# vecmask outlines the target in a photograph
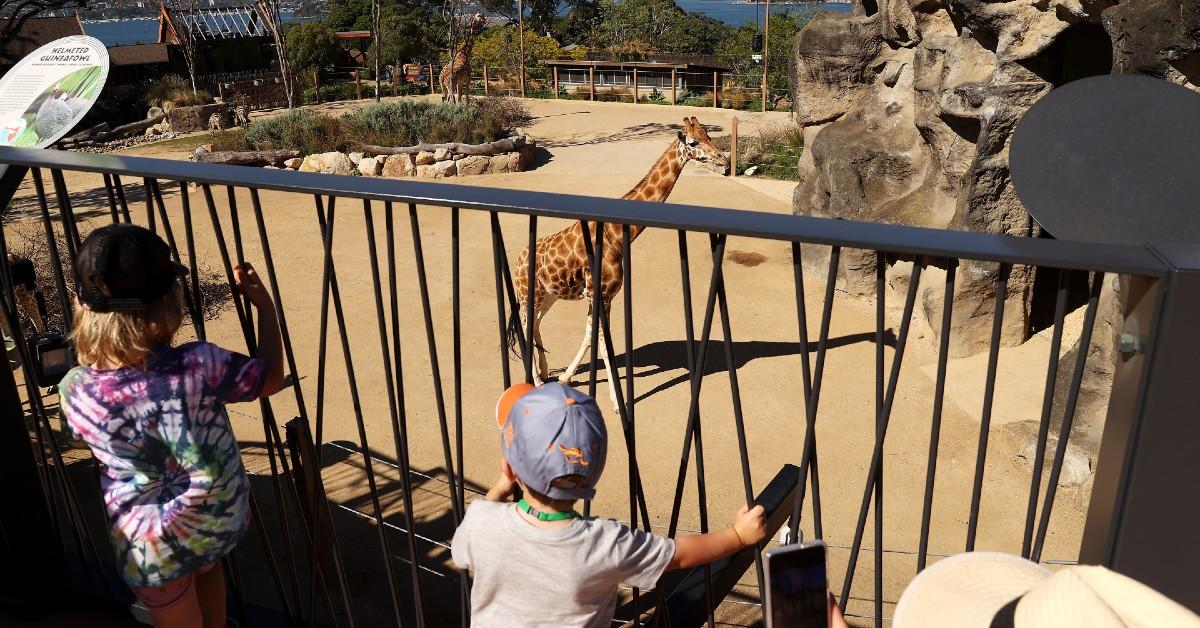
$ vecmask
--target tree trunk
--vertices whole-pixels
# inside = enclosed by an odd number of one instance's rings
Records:
[[[192,155],[192,160],[200,163],[255,166],[281,166],[285,160],[299,157],[299,151],[293,150],[239,151],[223,151],[211,152],[199,150]]]

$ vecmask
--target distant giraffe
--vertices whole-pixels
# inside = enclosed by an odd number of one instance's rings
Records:
[[[460,102],[465,99],[469,99],[471,74],[471,57],[475,37],[480,31],[486,20],[482,13],[476,13],[471,19],[465,34],[465,38],[455,54],[452,62],[442,68],[439,80],[442,91],[444,102]]]
[[[539,325],[545,314],[558,299],[577,300],[589,298],[592,290],[592,276],[581,222],[577,222],[560,232],[538,239],[536,243],[536,284],[531,292],[528,284],[528,248],[519,253],[514,279],[519,312],[511,317],[508,330],[509,346],[515,349],[519,335],[527,328],[526,317],[528,299],[533,293],[533,344],[538,356],[534,376],[539,384],[550,376]],[[729,166],[728,155],[717,148],[696,118],[684,118],[684,128],[641,181],[622,198],[665,203],[688,160],[695,160],[727,173]],[[601,255],[601,294],[606,314],[622,286],[623,229],[621,225],[606,224]],[[590,347],[593,313],[589,311],[582,344],[576,356],[559,378],[564,384],[570,381]],[[614,381],[603,336],[599,336],[599,351],[608,372],[609,390],[615,408]],[[630,225],[630,243],[645,229],[641,226]],[[595,251],[596,222],[589,222],[589,230]]]

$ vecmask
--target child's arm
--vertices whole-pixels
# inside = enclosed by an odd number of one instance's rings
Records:
[[[720,531],[704,534],[683,536],[676,539],[674,556],[665,569],[669,570],[689,568],[703,565],[735,553],[748,546],[757,544],[765,538],[766,533],[763,507],[759,505],[751,509],[742,506],[732,527]]]
[[[511,499],[516,483],[516,477],[506,460],[501,459],[501,474],[495,483],[484,496],[486,500],[505,502]]]
[[[258,357],[268,364],[268,372],[262,388],[261,397],[270,396],[283,388],[284,366],[282,342],[277,315],[272,299],[253,267],[248,262],[236,267],[234,272],[236,285],[247,296],[258,312]]]

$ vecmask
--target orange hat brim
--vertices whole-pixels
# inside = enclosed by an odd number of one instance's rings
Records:
[[[496,409],[496,418],[498,426],[502,428],[514,404],[522,397],[530,391],[535,389],[535,386],[527,383],[519,383],[508,388],[500,397],[497,402]]]

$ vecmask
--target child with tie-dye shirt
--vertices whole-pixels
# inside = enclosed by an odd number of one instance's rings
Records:
[[[217,628],[225,625],[225,588],[219,560],[232,551],[249,526],[249,484],[224,407],[226,403],[249,401],[278,392],[283,382],[282,348],[274,304],[252,267],[246,263],[235,270],[236,285],[258,310],[259,359],[253,359],[204,342],[170,346],[183,317],[182,293],[177,278],[185,270],[170,260],[168,246],[152,232],[133,225],[119,224],[98,228],[81,244],[75,267],[78,299],[72,337],[81,366],[67,373],[60,387],[62,409],[72,430],[84,440],[102,465],[101,486],[118,564],[127,583],[150,612],[157,627]]]

